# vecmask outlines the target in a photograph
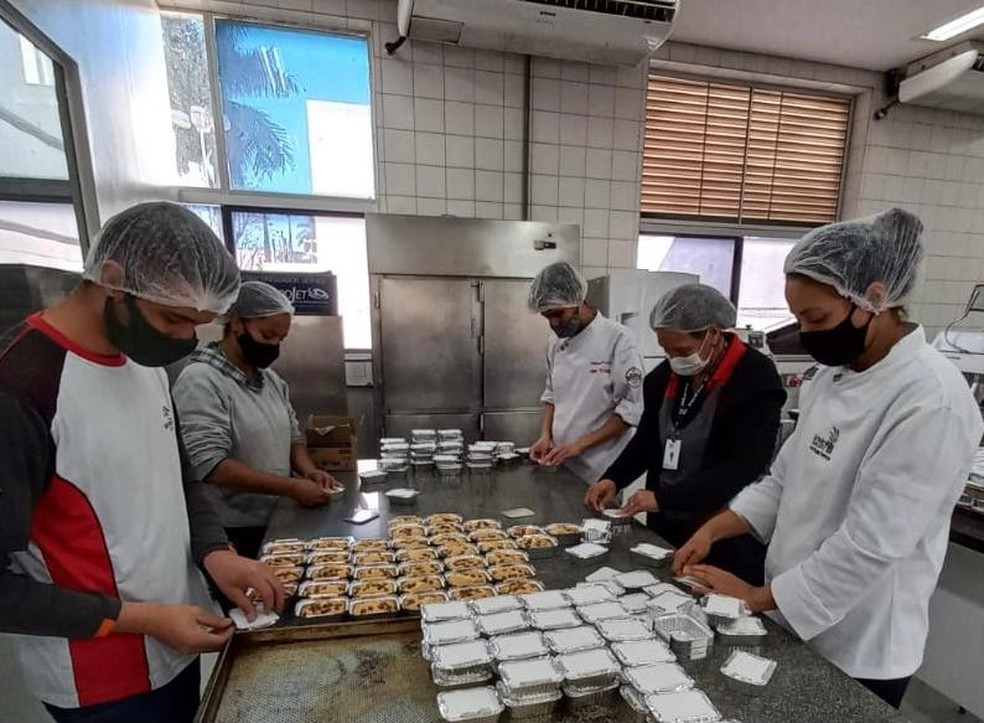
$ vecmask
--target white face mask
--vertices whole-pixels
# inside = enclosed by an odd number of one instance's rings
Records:
[[[680,376],[689,377],[693,376],[701,372],[708,364],[710,360],[701,357],[700,352],[703,348],[709,334],[704,337],[698,350],[690,355],[682,357],[670,357],[669,361],[672,371]]]

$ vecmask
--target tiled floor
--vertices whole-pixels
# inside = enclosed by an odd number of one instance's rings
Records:
[[[43,709],[34,699],[25,694],[20,672],[9,640],[0,634],[0,704],[0,723],[51,723]],[[903,714],[913,723],[984,723],[973,714],[961,714],[954,703],[919,681],[913,680],[902,707]],[[216,655],[203,656],[202,665],[203,685],[215,664]]]

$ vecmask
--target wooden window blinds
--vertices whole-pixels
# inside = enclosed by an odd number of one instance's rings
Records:
[[[685,218],[812,225],[836,221],[851,107],[848,99],[650,75],[647,95],[641,207],[642,214]]]

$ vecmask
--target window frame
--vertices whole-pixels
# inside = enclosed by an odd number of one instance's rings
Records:
[[[735,86],[755,90],[806,95],[848,102],[848,116],[846,126],[835,222],[841,220],[845,203],[844,194],[848,173],[848,168],[858,104],[858,95],[846,92],[838,92],[800,85],[793,83],[787,85],[764,82],[744,76],[740,77],[705,75],[662,67],[651,60],[647,68],[646,77],[647,89],[650,76],[656,75],[684,81]],[[816,222],[793,223],[786,221],[773,222],[757,219],[751,222],[746,222],[740,219],[730,220],[726,218],[647,213],[640,211],[640,224],[682,224],[687,226],[724,228],[747,235],[781,236],[785,232],[795,232],[801,235],[803,230],[818,226]],[[643,143],[640,162],[645,163],[645,143]],[[648,122],[648,114],[644,110],[643,126]],[[641,194],[641,173],[640,169],[640,198]]]
[[[264,13],[242,14],[231,11],[210,11],[159,3],[160,15],[181,15],[201,18],[203,22],[209,91],[215,123],[216,170],[219,186],[215,188],[176,186],[176,199],[179,203],[241,207],[268,212],[362,214],[376,210],[381,195],[379,167],[379,145],[376,129],[377,118],[376,97],[376,65],[373,34],[368,20],[364,28],[354,27],[343,18],[338,18],[337,23],[329,21],[293,20],[281,13],[274,17]],[[357,38],[366,41],[369,70],[369,108],[373,147],[374,182],[373,197],[368,199],[233,189],[230,184],[226,138],[218,120],[225,118],[219,74],[216,34],[216,21],[226,21],[263,27]]]
[[[18,202],[70,204],[74,207],[82,260],[87,255],[91,241],[100,226],[93,173],[88,141],[80,75],[76,62],[7,0],[0,0],[0,20],[26,39],[51,60],[53,72],[53,87],[57,101],[62,140],[68,174],[68,180],[5,176],[0,177],[0,200]]]

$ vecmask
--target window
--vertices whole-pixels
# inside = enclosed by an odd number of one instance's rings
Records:
[[[368,349],[372,347],[365,221],[362,217],[300,213],[283,213],[250,210],[231,212],[235,257],[242,270],[302,273],[330,271],[337,277],[339,311],[342,317],[345,346],[351,349]]]
[[[368,39],[362,37],[271,26],[198,15],[162,13],[162,27],[176,141],[176,172],[185,186],[223,188],[227,190],[359,199],[372,199],[375,194],[375,171]],[[209,78],[208,47],[215,47],[217,78]],[[212,98],[221,103],[222,124],[216,124]],[[222,129],[221,143],[216,143],[215,127]],[[208,33],[214,33],[214,44],[210,43]]]
[[[226,241],[223,225],[222,213],[222,209],[219,205],[196,204],[184,204],[186,208],[194,213],[200,218],[207,223],[212,230],[221,240]]]
[[[642,214],[665,217],[813,225],[836,221],[851,106],[850,99],[651,75],[648,88],[641,199]]]
[[[0,264],[24,264],[54,268],[70,271],[81,272],[83,264],[77,221],[74,208],[71,204],[17,202],[11,201],[0,201]]]
[[[643,235],[639,238],[637,268],[652,271],[684,272],[697,275],[701,283],[712,286],[736,303],[738,312],[737,327],[768,331],[793,321],[785,300],[783,266],[785,258],[796,241],[791,239],[764,237],[733,237],[653,235]]]

